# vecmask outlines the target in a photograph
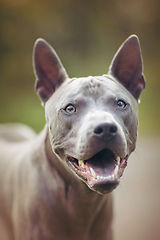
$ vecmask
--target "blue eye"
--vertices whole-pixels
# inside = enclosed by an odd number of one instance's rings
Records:
[[[72,113],[76,112],[76,108],[72,105],[68,105],[65,109],[66,112],[68,113]]]
[[[125,108],[127,104],[122,100],[118,100],[117,103],[118,107],[122,109],[124,109]]]

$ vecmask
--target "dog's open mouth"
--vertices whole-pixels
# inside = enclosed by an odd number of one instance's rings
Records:
[[[79,160],[70,156],[66,157],[73,170],[77,173],[79,177],[83,179],[91,189],[98,191],[101,193],[107,193],[112,191],[119,184],[119,180],[122,175],[124,170],[127,165],[127,162],[128,156],[124,157],[126,158],[121,158],[108,149],[104,149],[92,157],[88,159],[84,160]]]

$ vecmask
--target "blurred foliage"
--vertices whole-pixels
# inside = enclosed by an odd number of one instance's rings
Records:
[[[97,0],[93,1],[85,0],[61,0],[57,1],[53,0],[33,0],[0,0],[0,87],[0,107],[1,111],[0,118],[0,122],[22,122],[28,124],[38,131],[42,128],[45,123],[44,114],[44,109],[42,108],[33,88],[34,84],[34,76],[32,68],[32,51],[35,40],[40,37],[44,38],[55,48],[63,63],[70,77],[76,76],[101,75],[108,72],[108,68],[113,56],[120,45],[129,35],[134,33],[138,35],[140,39],[144,62],[144,72],[147,82],[147,88],[142,94],[139,114],[140,124],[139,129],[141,133],[152,134],[160,134],[160,129],[159,125],[160,119],[160,110],[159,106],[160,100],[160,96],[159,92],[160,86],[159,76],[160,70],[159,64],[160,60],[160,50],[159,46],[160,38],[160,15],[159,10],[160,4],[159,0]]]

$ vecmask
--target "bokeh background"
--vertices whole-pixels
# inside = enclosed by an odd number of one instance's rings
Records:
[[[144,65],[144,74],[147,82],[147,86],[141,97],[141,103],[139,106],[139,130],[140,142],[135,156],[133,157],[138,159],[135,165],[129,168],[129,178],[124,178],[123,193],[120,193],[121,199],[116,198],[117,221],[116,226],[116,234],[117,240],[125,240],[131,239],[143,240],[152,239],[156,240],[160,239],[160,198],[159,194],[160,172],[159,156],[160,143],[159,139],[160,129],[160,55],[160,0],[154,0],[56,0],[0,0],[0,122],[19,122],[24,123],[34,128],[37,132],[41,130],[45,123],[44,114],[44,110],[41,106],[40,101],[34,91],[34,85],[35,79],[32,67],[32,51],[35,40],[40,37],[45,39],[54,47],[62,61],[70,77],[78,76],[97,75],[101,75],[108,72],[108,68],[114,54],[124,40],[131,34],[137,34],[140,40]],[[125,185],[125,181],[129,183],[131,177],[131,185]],[[131,194],[130,189],[134,190]],[[143,186],[141,179],[143,177]]]
[[[34,92],[34,82],[35,80],[32,68],[32,51],[35,40],[40,37],[44,38],[54,47],[61,59],[70,77],[76,76],[101,75],[108,72],[109,65],[114,54],[122,42],[131,34],[137,34],[140,40],[144,62],[144,72],[147,83],[147,87],[141,98],[139,117],[140,121],[139,132],[145,134],[160,134],[160,113],[159,109],[160,97],[160,82],[159,77],[160,69],[159,65],[160,59],[160,0],[97,0],[93,1],[89,0],[33,0],[0,0],[0,103],[1,112],[0,117],[1,122],[15,121],[27,123],[38,131],[44,126],[44,122],[43,110],[37,97]]]

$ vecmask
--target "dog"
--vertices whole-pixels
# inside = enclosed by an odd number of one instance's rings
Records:
[[[46,125],[40,134],[36,134],[26,126],[20,125],[1,125],[0,132],[0,240],[102,240],[113,240],[112,221],[113,216],[112,191],[119,185],[120,179],[127,165],[128,156],[134,151],[136,145],[138,121],[137,116],[139,96],[145,87],[145,82],[143,74],[141,53],[139,41],[137,35],[131,35],[119,48],[110,65],[108,75],[83,77],[70,79],[58,56],[51,46],[44,39],[39,39],[35,42],[33,57],[36,80],[35,89],[45,109]]]

